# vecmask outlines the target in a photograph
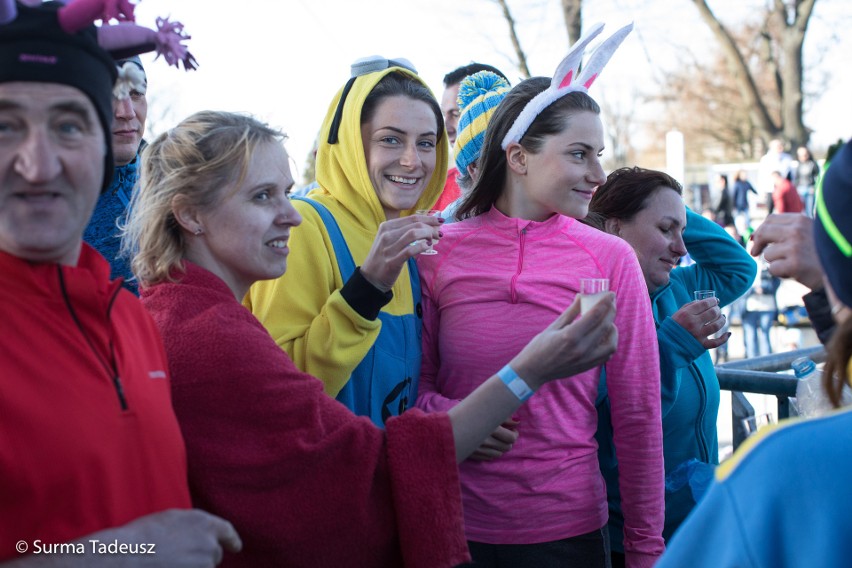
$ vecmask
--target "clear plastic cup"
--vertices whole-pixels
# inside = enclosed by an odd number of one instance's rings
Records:
[[[418,215],[435,216],[436,217],[441,215],[442,211],[440,210],[425,209],[423,210],[417,210],[416,213]],[[432,244],[430,243],[427,249],[419,254],[430,255],[434,255],[439,253],[434,249]]]
[[[701,300],[709,298],[716,298],[715,290],[695,290],[693,294],[695,300]]]
[[[601,278],[584,278],[580,280],[580,290],[581,314],[585,314],[595,306],[604,296],[609,290],[609,279]]]

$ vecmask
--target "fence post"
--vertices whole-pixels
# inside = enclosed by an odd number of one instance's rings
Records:
[[[743,423],[743,420],[754,415],[754,409],[742,392],[732,391],[732,437],[733,449],[735,452],[738,447],[746,438],[748,434]]]

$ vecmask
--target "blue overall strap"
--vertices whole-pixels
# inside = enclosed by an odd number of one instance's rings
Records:
[[[325,226],[332,244],[341,274],[341,279],[345,284],[354,273],[356,267],[350,251],[336,220],[328,208],[317,201],[306,197],[292,197],[291,199],[305,202],[311,205],[318,213]]]
[[[399,315],[392,315],[382,310],[377,316],[382,325],[380,333],[366,355],[353,371],[349,380],[335,398],[356,414],[369,417],[376,426],[383,427],[389,418],[400,414],[413,405],[417,395],[421,362],[421,334],[422,316],[420,279],[415,260],[411,258],[407,261],[415,313]],[[293,198],[309,203],[318,213],[325,226],[335,252],[342,279],[346,282],[354,272],[355,264],[338,224],[329,210],[321,204],[309,198]]]
[[[413,303],[416,312],[418,309],[423,310],[420,306],[421,300],[421,288],[418,268],[414,258],[409,258],[408,263],[408,268],[412,293]]]

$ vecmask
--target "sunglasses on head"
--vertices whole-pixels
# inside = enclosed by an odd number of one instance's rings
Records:
[[[394,67],[402,68],[417,74],[417,71],[411,62],[404,58],[389,59],[379,56],[371,56],[357,59],[351,66],[351,77],[347,82],[343,90],[334,115],[328,138],[328,144],[336,144],[338,141],[338,133],[342,117],[343,110],[346,99],[356,79],[361,76],[371,73],[380,71]]]

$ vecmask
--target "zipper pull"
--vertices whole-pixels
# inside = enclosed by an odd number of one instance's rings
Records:
[[[120,378],[117,374],[113,378],[113,383],[117,393],[122,411],[128,410],[128,406],[125,395],[123,390],[123,386]]]

